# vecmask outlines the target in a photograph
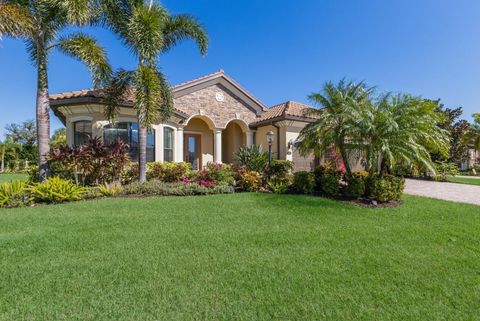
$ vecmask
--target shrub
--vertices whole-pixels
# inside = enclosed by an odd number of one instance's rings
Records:
[[[74,180],[77,184],[86,185],[95,185],[107,182],[119,181],[125,168],[131,161],[128,152],[128,145],[119,139],[115,140],[112,144],[105,146],[99,137],[89,140],[87,144],[73,148],[66,146],[54,149],[48,155],[49,161],[49,165],[52,171],[52,175],[68,180]]]
[[[273,176],[280,177],[284,177],[288,175],[292,172],[294,168],[294,164],[292,161],[282,160],[272,160],[271,166],[267,166],[267,167],[265,171],[268,178],[275,177]]]
[[[294,187],[297,192],[305,194],[309,194],[313,193],[315,186],[315,175],[310,172],[303,171],[295,173],[294,177],[294,181],[293,183]]]
[[[172,162],[166,162],[162,163],[156,162],[147,164],[147,180],[155,179],[160,180],[166,182],[178,182],[182,180],[182,177],[190,177],[192,169],[191,164],[183,162],[178,163]]]
[[[199,172],[196,177],[191,178],[194,180],[201,181],[213,182],[217,184],[232,185],[235,181],[234,177],[234,173],[231,166],[226,164],[208,162],[206,167]]]
[[[58,177],[48,178],[44,183],[36,183],[29,187],[28,190],[33,200],[33,201],[43,203],[60,203],[70,201],[80,200],[85,192],[86,192],[86,188],[78,186],[73,183],[69,180],[65,180]]]
[[[398,177],[389,175],[380,176],[378,175],[368,177],[367,181],[367,193],[369,197],[379,202],[383,203],[400,199],[403,193],[405,185],[405,181],[402,177]]]
[[[0,184],[0,207],[12,208],[17,207],[25,206],[30,204],[30,199],[26,189],[26,185],[24,182],[17,180],[13,181]]]
[[[435,169],[436,173],[435,178],[436,180],[445,181],[446,181],[448,176],[455,176],[459,175],[459,171],[458,166],[454,163],[439,163],[435,164]]]
[[[100,188],[98,187],[87,187],[86,186],[85,191],[82,196],[82,199],[87,200],[99,198],[103,196],[101,192],[100,194]]]
[[[287,192],[293,181],[292,176],[286,175],[284,176],[274,176],[270,179],[268,183],[268,187],[270,191],[276,194],[283,194]]]
[[[327,167],[329,168],[325,168],[322,174],[318,179],[320,186],[319,186],[321,190],[322,191],[328,195],[336,195],[339,193],[340,189],[340,182],[342,178],[342,173],[341,171],[331,167]]]
[[[109,197],[114,197],[119,195],[123,193],[123,188],[121,184],[117,182],[113,182],[115,183],[104,183],[103,185],[99,186],[98,191],[102,196]]]
[[[139,164],[135,162],[129,162],[124,168],[121,174],[121,180],[122,184],[126,185],[138,180],[139,178]]]
[[[248,192],[254,192],[259,191],[262,186],[262,178],[259,172],[249,170],[245,168],[241,168],[237,173],[237,185],[242,189]]]
[[[350,176],[347,180],[347,186],[345,190],[345,194],[350,197],[355,198],[359,198],[365,195],[366,189],[366,180],[368,177],[368,172],[363,171],[359,171],[357,172],[353,172],[351,178]]]
[[[211,187],[205,187],[195,183],[168,183],[157,180],[152,180],[144,183],[136,182],[125,186],[125,193],[129,195],[135,194],[136,195],[146,195],[169,196],[185,196],[198,195],[221,194],[234,193],[233,187],[224,185]]]
[[[254,145],[250,147],[242,147],[237,151],[235,155],[235,159],[236,163],[242,166],[245,166],[248,170],[253,171],[260,173],[263,173],[269,161],[269,156],[267,152],[263,151],[261,145]]]

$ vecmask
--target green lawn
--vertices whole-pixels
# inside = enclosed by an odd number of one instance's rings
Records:
[[[447,179],[449,182],[465,184],[472,185],[480,185],[480,179],[474,178],[456,177],[448,177]]]
[[[391,209],[366,209],[316,197],[255,194],[235,194],[202,197],[99,200],[62,205],[0,211],[0,320],[296,320],[480,320],[480,207],[407,196],[403,206]]]
[[[27,174],[19,174],[3,173],[1,174],[0,175],[0,184],[6,182],[13,180],[27,180],[28,176]]]

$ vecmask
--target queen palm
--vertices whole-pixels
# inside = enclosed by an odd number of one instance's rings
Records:
[[[173,109],[173,100],[170,87],[165,77],[160,70],[158,64],[159,55],[173,48],[178,42],[184,39],[193,39],[197,44],[202,54],[206,54],[208,43],[206,32],[196,19],[189,15],[170,15],[165,8],[153,1],[135,0],[104,0],[105,23],[117,34],[134,55],[137,61],[137,68],[132,71],[119,70],[113,78],[107,92],[108,107],[106,111],[108,118],[113,122],[118,112],[118,107],[125,94],[129,91],[134,95],[134,108],[136,109],[139,123],[139,155],[140,181],[146,181],[146,149],[147,131],[153,123],[167,119]]]
[[[86,64],[92,74],[95,87],[107,80],[110,74],[110,67],[106,58],[105,51],[98,45],[94,39],[82,33],[73,33],[65,35],[60,34],[65,27],[73,25],[82,25],[91,21],[95,8],[93,1],[89,0],[38,0],[34,1],[22,0],[0,0],[0,35],[24,40],[31,60],[37,70],[37,83],[36,114],[39,155],[39,180],[44,180],[48,174],[47,155],[49,151],[50,127],[49,111],[48,62],[49,54],[55,49]]]
[[[307,125],[301,132],[297,141],[297,145],[300,153],[304,155],[314,152],[315,156],[319,157],[323,156],[334,148],[338,151],[345,166],[346,173],[350,176],[352,174],[350,162],[352,157],[356,154],[357,148],[352,144],[359,133],[359,129],[356,123],[358,119],[356,115],[361,108],[370,104],[370,97],[374,89],[367,87],[365,83],[361,82],[357,84],[343,79],[337,84],[330,82],[325,83],[321,92],[310,94],[309,99],[317,105],[320,109],[312,109],[307,113],[318,116],[319,119]]]

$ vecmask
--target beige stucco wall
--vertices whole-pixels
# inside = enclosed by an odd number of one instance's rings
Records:
[[[277,131],[277,128],[271,125],[266,125],[268,126],[264,126],[257,128],[255,135],[255,144],[258,145],[262,146],[262,147],[264,151],[268,151],[269,147],[269,145],[267,141],[266,135],[268,131],[273,131],[274,135],[274,141],[272,145],[272,158],[277,159],[278,157],[278,153],[277,142],[279,139]]]
[[[234,159],[234,155],[241,147],[246,145],[246,134],[243,132],[241,127],[235,122],[230,122],[224,131],[222,131],[222,161],[225,163],[233,163]]]
[[[209,162],[214,162],[214,133],[212,129],[208,126],[206,122],[198,118],[194,118],[189,121],[187,125],[184,129],[184,133],[201,134],[202,162],[202,166],[205,166]],[[184,144],[188,143],[185,140]]]

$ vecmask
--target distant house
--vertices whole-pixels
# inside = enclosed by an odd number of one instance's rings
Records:
[[[468,170],[472,166],[476,164],[480,164],[480,154],[472,147],[470,147],[468,151],[468,157],[467,161],[463,162],[461,165],[461,170]]]
[[[274,158],[294,161],[296,170],[312,170],[315,162],[313,157],[301,157],[294,147],[294,142],[305,125],[315,120],[310,116],[305,115],[305,111],[314,107],[291,101],[268,108],[260,101],[222,71],[173,87],[175,113],[168,122],[155,124],[148,135],[147,150],[147,161],[165,162],[170,161],[179,162],[183,161],[191,163],[194,168],[200,168],[210,162],[232,163],[234,159],[234,153],[242,146],[260,145],[268,151],[267,132],[274,131],[274,141],[272,148]],[[82,90],[49,96],[55,114],[66,125],[67,143],[72,146],[81,144],[91,137],[101,137],[106,144],[119,137],[130,144],[130,152],[133,159],[138,158],[138,125],[135,111],[132,107],[133,96],[126,97],[121,105],[119,117],[114,124],[110,124],[104,113],[105,103],[103,90]]]

